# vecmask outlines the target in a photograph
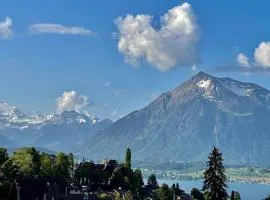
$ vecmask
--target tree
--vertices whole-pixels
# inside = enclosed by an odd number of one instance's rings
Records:
[[[28,152],[32,155],[33,169],[33,175],[39,175],[40,165],[41,165],[40,162],[40,155],[38,151],[33,147],[25,149],[28,151],[26,152]]]
[[[7,199],[8,195],[12,185],[9,181],[5,181],[1,183],[0,184],[0,199]]]
[[[6,160],[7,162],[8,158],[7,149],[5,148],[0,148],[0,167]]]
[[[157,179],[155,174],[151,174],[148,178],[147,183],[148,185],[152,185],[153,186],[158,187],[158,184]]]
[[[197,188],[194,188],[192,189],[190,194],[193,199],[196,200],[204,200],[204,196],[203,195]]]
[[[173,198],[173,194],[171,190],[167,184],[162,184],[162,185],[157,191],[157,196],[158,200],[172,200]]]
[[[130,169],[131,169],[131,152],[130,148],[127,148],[125,158],[125,162],[124,166]]]
[[[241,200],[241,198],[239,192],[235,191],[232,191],[231,193],[230,200]]]
[[[142,187],[144,184],[143,177],[140,169],[136,169],[133,176],[134,181],[133,179],[134,189],[135,196],[137,199],[141,199],[142,195]]]
[[[19,170],[17,166],[13,163],[13,159],[11,158],[9,158],[2,166],[2,170],[6,178],[10,179],[14,178],[19,174]]]
[[[56,176],[60,176],[65,178],[69,178],[70,176],[69,172],[70,166],[69,159],[67,155],[62,152],[61,152],[56,155],[55,165],[55,169],[54,167],[55,174]]]
[[[29,148],[22,148],[13,153],[11,161],[12,161],[13,165],[16,165],[18,169],[19,175],[26,176],[33,175],[34,173],[34,169],[33,154],[30,153]]]
[[[131,191],[128,191],[124,196],[124,200],[133,200],[134,199]]]
[[[208,167],[208,169],[204,172],[204,176],[203,191],[204,191],[207,198],[207,200],[222,200],[228,198],[228,195],[226,189],[228,187],[226,183],[227,182],[227,178],[225,175],[225,169],[223,165],[223,160],[222,155],[216,147],[214,147],[213,151],[209,154],[208,159],[209,159],[207,163]]]
[[[53,161],[50,155],[49,155],[45,153],[43,153],[42,155],[41,153],[40,160],[40,175],[43,176],[52,176],[53,174]]]

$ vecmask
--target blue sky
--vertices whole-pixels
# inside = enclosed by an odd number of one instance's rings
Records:
[[[192,76],[196,71],[203,70],[217,76],[229,76],[243,81],[254,82],[270,89],[269,73],[270,65],[270,14],[269,10],[270,2],[266,0],[259,1],[233,0],[221,1],[202,1],[150,0],[146,1],[138,0],[134,1],[120,0],[115,1],[61,0],[52,0],[42,1],[30,0],[18,1],[2,0],[0,10],[0,74],[0,100],[16,106],[23,111],[29,113],[35,110],[46,113],[73,108],[86,109],[102,118],[110,118],[114,120],[146,105],[159,94],[175,87]],[[137,22],[144,23],[140,26],[141,32],[132,29]],[[169,15],[181,17],[178,25]],[[160,22],[160,18],[169,12],[168,18]],[[119,41],[123,41],[122,46],[118,47]],[[149,23],[147,16],[153,16]],[[192,30],[187,34],[189,24]],[[125,17],[130,13],[130,19]],[[11,20],[13,25],[7,23]]]

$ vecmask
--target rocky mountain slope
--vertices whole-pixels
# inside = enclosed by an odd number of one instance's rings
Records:
[[[93,137],[84,148],[82,154],[91,155],[91,158],[99,160],[106,157],[121,158],[125,148],[130,147],[136,160],[147,161],[164,162],[169,161],[184,162],[205,161],[208,154],[214,145],[218,146],[224,154],[225,162],[229,164],[262,164],[266,165],[270,164],[270,91],[255,84],[241,82],[228,78],[217,78],[203,72],[198,73],[198,74],[174,89],[163,94],[147,106],[139,110],[132,113],[117,121],[111,126]]]

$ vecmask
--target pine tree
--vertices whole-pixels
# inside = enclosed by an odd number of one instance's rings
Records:
[[[228,187],[226,183],[227,182],[227,178],[225,175],[225,169],[223,165],[223,160],[222,155],[216,147],[214,147],[213,152],[209,154],[208,159],[209,159],[207,163],[208,167],[208,168],[204,173],[204,178],[203,191],[205,192],[206,198],[208,200],[223,200],[228,198],[228,193],[227,195],[226,188]]]
[[[129,147],[126,151],[125,160],[125,167],[126,167],[130,169],[131,169],[131,151]]]

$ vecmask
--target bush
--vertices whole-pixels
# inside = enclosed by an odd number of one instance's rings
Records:
[[[108,195],[104,193],[102,193],[99,197],[100,200],[111,200],[112,198]]]

